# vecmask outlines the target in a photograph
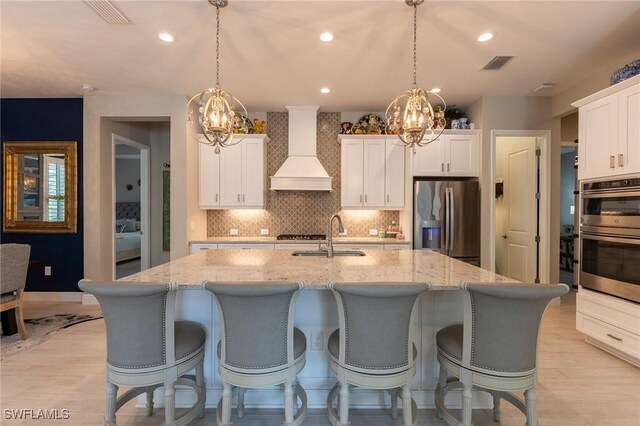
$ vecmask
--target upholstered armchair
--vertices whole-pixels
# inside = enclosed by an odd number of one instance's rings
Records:
[[[27,333],[24,322],[23,313],[23,294],[25,286],[30,254],[31,245],[23,244],[1,244],[0,249],[0,312],[15,308],[15,314],[19,332],[22,339],[27,339]]]

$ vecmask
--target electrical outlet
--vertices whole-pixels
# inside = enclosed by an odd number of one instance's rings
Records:
[[[314,351],[321,351],[323,347],[323,331],[319,330],[317,331],[312,331],[311,334],[311,350]]]
[[[230,230],[230,235],[235,236],[239,235],[239,233],[238,229],[232,228]]]
[[[45,266],[44,269],[44,275],[47,276],[51,276],[52,274],[52,267],[50,266]]]
[[[347,236],[347,230],[348,229],[344,228],[344,232],[339,232],[339,236]]]
[[[260,230],[260,234],[264,236],[268,236],[269,234],[269,230],[268,228],[264,228]]]
[[[378,230],[376,229],[370,229],[369,231],[369,235],[372,236],[378,236]]]

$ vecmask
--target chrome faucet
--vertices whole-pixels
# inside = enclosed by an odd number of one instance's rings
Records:
[[[334,253],[333,246],[333,231],[332,229],[333,219],[336,218],[338,219],[339,233],[344,233],[344,229],[343,224],[341,218],[338,214],[335,214],[330,217],[328,224],[327,235],[327,257],[332,258]]]

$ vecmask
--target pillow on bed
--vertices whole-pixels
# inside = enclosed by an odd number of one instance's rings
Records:
[[[137,231],[136,226],[136,220],[134,219],[128,219],[124,221],[124,228],[122,232],[135,232]]]
[[[124,223],[120,224],[116,222],[115,227],[115,231],[116,233],[120,233],[124,232],[124,229],[126,225]]]

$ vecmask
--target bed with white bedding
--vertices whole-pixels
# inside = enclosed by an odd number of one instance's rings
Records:
[[[115,258],[116,262],[122,262],[135,259],[140,258],[141,236],[141,232],[139,229],[139,222],[134,219],[116,219],[115,236]]]

